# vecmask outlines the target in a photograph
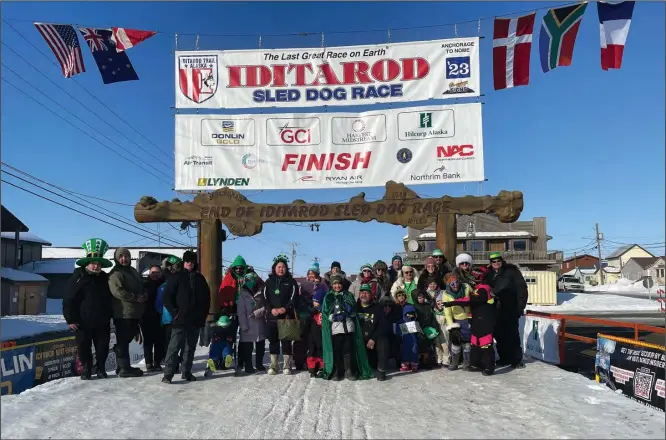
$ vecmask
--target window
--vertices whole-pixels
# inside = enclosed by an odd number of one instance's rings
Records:
[[[422,242],[422,247],[424,250],[424,252],[430,252],[434,251],[437,247],[436,241],[434,240],[428,240]]]
[[[484,250],[484,241],[482,240],[468,240],[467,243],[467,247],[466,251],[471,252],[483,252]]]
[[[664,278],[665,276],[665,268],[657,268],[656,273],[657,271],[657,277],[660,278]]]
[[[513,243],[513,250],[516,251],[527,251],[527,241],[525,240],[514,240]]]
[[[531,284],[536,284],[537,282],[536,278],[534,277],[528,277],[524,278],[526,283]]]

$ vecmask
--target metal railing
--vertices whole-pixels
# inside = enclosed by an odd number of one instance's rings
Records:
[[[564,259],[561,251],[504,251],[500,253],[506,261],[518,263],[523,262],[533,262],[542,261],[546,262],[559,263]],[[432,255],[432,252],[403,252],[397,254],[403,258],[403,262],[410,264],[422,264],[427,257]],[[470,254],[476,263],[489,262],[489,257],[494,251],[477,251],[464,252]],[[462,251],[457,252],[462,254]]]

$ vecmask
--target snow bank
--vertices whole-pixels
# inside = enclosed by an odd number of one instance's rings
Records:
[[[0,319],[0,336],[2,341],[14,340],[25,337],[32,336],[43,333],[58,331],[67,330],[68,326],[62,314],[45,314],[41,315],[25,315],[5,316]]]
[[[391,373],[388,381],[330,382],[310,378],[306,373],[275,377],[264,374],[235,378],[229,373],[221,373],[208,379],[200,377],[208,349],[198,347],[194,372],[199,378],[198,382],[186,383],[177,377],[172,386],[160,383],[161,375],[147,375],[141,378],[81,381],[77,378],[69,378],[48,383],[18,395],[2,396],[1,438],[363,438],[648,438],[663,439],[666,434],[664,414],[643,406],[581,376],[541,363],[530,363],[525,370],[501,371],[486,379],[478,373],[440,370],[406,374]],[[456,404],[455,411],[446,406]]]
[[[605,292],[628,293],[645,293],[646,297],[649,291],[642,285],[642,281],[635,282],[624,278],[619,278],[616,283],[593,286],[585,285],[585,290],[591,292]],[[665,285],[654,285],[650,290],[653,296],[655,296],[658,289],[665,289]]]
[[[565,292],[557,292],[558,305],[554,306],[544,306],[528,305],[527,310],[556,313],[561,312],[589,312],[593,313],[598,312],[617,312],[648,311],[659,312],[659,305],[656,301],[639,298],[624,297],[610,294],[606,295],[602,294],[577,294]]]

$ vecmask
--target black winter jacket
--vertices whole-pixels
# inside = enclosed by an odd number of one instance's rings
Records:
[[[290,275],[279,277],[275,274],[271,274],[266,281],[263,292],[265,300],[265,306],[267,320],[283,319],[287,317],[294,319],[294,310],[295,302],[299,293],[299,287],[296,281]],[[276,309],[282,308],[286,308],[286,313],[274,317],[271,310]]]
[[[357,303],[356,312],[362,327],[362,331],[363,337],[366,342],[371,339],[376,342],[380,337],[390,337],[393,333],[393,324],[397,322],[398,316],[395,304],[390,304],[391,309],[388,314],[384,313],[384,302],[375,302],[365,307],[361,306],[360,299]]]
[[[492,268],[488,270],[484,282],[491,287],[498,303],[498,316],[505,317],[517,318],[524,313],[528,299],[528,290],[527,285],[520,271],[517,266],[505,262],[497,273]]]
[[[113,298],[110,291],[108,281],[108,274],[104,272],[97,274],[91,274],[84,268],[77,268],[66,285],[63,297],[63,316],[68,324],[77,324],[83,328],[103,328],[109,326],[112,315],[112,304]]]
[[[161,278],[158,280],[154,280],[149,278],[143,282],[143,293],[147,295],[148,299],[146,308],[143,315],[142,320],[147,322],[160,321],[160,315],[157,311],[155,304],[157,296],[158,287],[166,281]]]
[[[181,272],[172,276],[167,282],[163,299],[164,305],[172,316],[174,317],[172,325],[175,328],[192,327],[204,327],[206,319],[208,315],[210,306],[210,289],[204,276],[195,271],[189,272],[183,269]]]

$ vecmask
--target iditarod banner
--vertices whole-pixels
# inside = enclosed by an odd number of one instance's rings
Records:
[[[369,104],[480,96],[479,57],[479,37],[441,40],[344,47],[259,50],[215,51],[175,51],[175,90],[177,108],[237,108],[304,107]]]
[[[188,191],[216,190],[227,187],[238,190],[307,189],[384,186],[389,179],[409,185],[484,181],[484,171],[481,103],[446,106],[417,107],[353,113],[221,115],[176,115],[175,152],[175,190]]]

